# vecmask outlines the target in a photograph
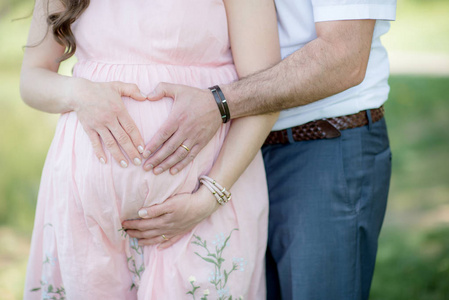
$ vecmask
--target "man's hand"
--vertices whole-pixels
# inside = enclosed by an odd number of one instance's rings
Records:
[[[204,90],[187,86],[164,83],[160,83],[153,92],[148,97],[149,100],[154,101],[167,97],[173,98],[174,101],[172,109],[168,118],[145,148],[143,156],[146,158],[153,154],[144,164],[144,168],[147,172],[153,169],[155,174],[159,174],[170,168],[171,174],[175,174],[188,165],[212,138],[222,123],[220,114],[212,94],[209,90]],[[182,144],[188,148],[181,147]]]
[[[183,235],[191,230],[198,224],[212,214],[219,206],[215,198],[210,191],[203,187],[193,194],[180,194],[172,197],[160,204],[140,209],[138,214],[143,218],[139,220],[134,220],[124,221],[122,225],[130,236],[139,239],[139,245],[149,245],[160,244],[159,248],[164,249],[169,247],[182,238]]]

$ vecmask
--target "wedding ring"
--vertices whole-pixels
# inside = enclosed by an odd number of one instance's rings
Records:
[[[163,234],[161,235],[164,240],[168,241],[169,239]]]
[[[181,143],[180,147],[183,147],[188,153],[190,150],[186,145],[182,144]]]

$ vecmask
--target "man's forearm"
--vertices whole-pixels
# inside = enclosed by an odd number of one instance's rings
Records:
[[[343,91],[362,82],[364,78],[370,51],[373,31],[375,20],[357,20],[355,21],[339,21],[344,22],[339,34],[344,37],[340,41],[337,33],[334,37],[327,33],[330,24],[326,24],[323,33],[324,37],[319,37],[291,55],[274,67],[247,77],[228,85],[223,85],[222,89],[227,98],[232,118],[267,113],[304,105],[325,98]],[[329,40],[326,35],[331,36]]]

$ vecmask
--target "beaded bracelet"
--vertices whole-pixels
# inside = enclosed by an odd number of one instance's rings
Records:
[[[229,109],[226,98],[218,85],[216,85],[212,87],[209,87],[209,89],[212,93],[219,109],[223,123],[227,123],[231,118]]]
[[[219,184],[213,179],[209,177],[204,175],[199,178],[200,182],[201,183],[207,188],[208,188],[215,197],[217,201],[220,205],[224,205],[226,203],[231,200],[231,193]]]

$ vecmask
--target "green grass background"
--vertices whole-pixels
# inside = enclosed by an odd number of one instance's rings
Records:
[[[393,174],[387,215],[379,243],[379,250],[370,300],[436,300],[449,299],[449,102],[449,77],[405,75],[391,75],[390,81],[391,89],[390,98],[386,105],[386,115],[393,154]],[[57,116],[35,111],[21,102],[19,92],[19,77],[21,61],[30,19],[10,21],[31,14],[33,4],[30,0],[12,0],[0,3],[0,299],[21,299],[40,176],[45,158],[55,127]],[[397,52],[414,52],[432,54],[449,54],[449,0],[398,0],[397,21],[392,23],[391,31],[382,39],[388,49]],[[62,72],[67,74],[73,61],[62,65]]]

